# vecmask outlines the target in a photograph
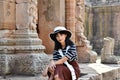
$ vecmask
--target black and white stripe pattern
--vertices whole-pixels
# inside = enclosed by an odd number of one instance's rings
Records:
[[[64,49],[62,49],[62,51],[64,55],[65,56],[70,60],[68,61],[72,61],[77,59],[77,54],[76,47],[77,46],[74,45],[70,46],[70,47],[67,52],[66,54],[66,48]],[[62,57],[57,50],[54,50],[53,55],[53,60],[58,60],[62,58]]]

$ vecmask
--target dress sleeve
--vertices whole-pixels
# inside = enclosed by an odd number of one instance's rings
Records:
[[[53,60],[57,60],[62,58],[58,51],[56,50],[54,50],[53,53]]]
[[[77,59],[77,54],[76,47],[77,46],[74,45],[70,46],[70,47],[65,55],[69,60],[70,61],[74,61],[72,60]]]

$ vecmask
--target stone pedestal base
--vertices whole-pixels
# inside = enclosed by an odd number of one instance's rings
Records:
[[[108,57],[106,57],[106,58],[101,60],[101,63],[108,64],[120,64],[120,59],[116,56],[112,55]],[[101,55],[101,57],[102,57],[102,56]]]
[[[84,47],[79,47],[78,45],[77,49],[78,55],[78,61],[81,63],[87,63],[92,62],[96,62],[97,58],[97,53],[91,50],[89,50]]]
[[[115,40],[114,39],[110,37],[106,37],[105,39],[104,37],[104,43],[103,47],[101,51],[101,63],[115,64],[116,64],[120,63],[120,59],[118,58],[116,58],[118,57],[114,55],[114,48]]]
[[[97,63],[92,63],[84,64],[80,64],[81,74],[83,74],[81,73],[87,74],[82,76],[77,80],[120,80],[120,66],[116,64],[101,64],[100,62],[100,58],[99,60],[98,58]]]
[[[0,54],[0,66],[1,64],[0,69],[0,73],[1,75],[10,74],[15,74],[30,75],[35,75],[39,73],[41,74],[43,70],[46,66],[48,64],[49,58],[45,53],[40,53],[42,54]]]

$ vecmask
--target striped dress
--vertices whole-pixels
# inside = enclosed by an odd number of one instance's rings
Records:
[[[66,54],[66,48],[64,49],[62,49],[63,55],[67,57],[68,59],[68,63],[72,65],[75,71],[77,79],[80,75],[80,69],[76,60],[77,60],[77,54],[76,47],[77,46],[74,45],[70,46],[70,47],[67,52]],[[72,80],[71,72],[70,71],[65,64],[58,64],[57,66],[56,64],[55,73],[54,71],[54,76],[57,75],[58,75],[61,80]],[[53,60],[57,61],[58,60],[62,58],[62,57],[58,51],[56,50],[54,50],[53,55]],[[67,77],[66,75],[67,73]]]
[[[67,57],[69,61],[72,61],[77,59],[77,54],[76,47],[76,46],[74,45],[70,46],[70,47],[67,52],[66,54],[66,48],[62,49],[63,55]],[[53,55],[53,60],[56,60],[54,61],[61,59],[62,57],[57,50],[54,50]]]

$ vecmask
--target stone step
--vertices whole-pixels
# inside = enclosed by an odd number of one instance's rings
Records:
[[[120,80],[120,65],[112,64],[108,64],[110,65],[104,64],[92,63],[86,64],[88,63],[84,64],[78,64],[80,65],[81,73],[82,73],[80,78],[77,80]],[[10,75],[6,76],[6,79],[3,79],[2,75],[0,78],[0,80],[48,80],[48,77],[43,77],[43,76],[39,74],[40,75],[33,76],[29,76],[15,75]]]
[[[9,46],[20,45],[42,45],[42,41],[38,38],[28,38],[24,39],[20,38],[13,39],[7,38],[2,38],[4,39],[0,39],[0,46],[7,46],[5,45]]]
[[[24,76],[20,75],[22,76],[18,75],[8,75],[10,76],[6,76],[6,78],[3,78],[3,76],[0,76],[0,80],[48,80],[48,78],[46,77],[40,76],[42,75],[30,76]]]
[[[81,77],[77,80],[120,80],[120,65],[118,64],[103,64],[99,63],[101,62],[99,58],[96,62],[97,63],[79,63],[80,68],[81,72]],[[0,80],[44,80],[48,80],[48,77],[43,77],[43,76],[39,74],[34,76],[19,75],[8,75],[7,74],[6,79],[3,79],[3,76],[0,76]],[[49,55],[49,57],[52,57],[52,55]]]
[[[118,64],[108,64],[94,63],[90,63],[86,64],[80,64],[81,73],[87,74],[85,75],[80,77],[78,80],[120,80],[120,65]]]

